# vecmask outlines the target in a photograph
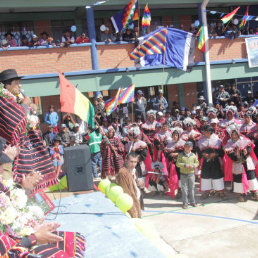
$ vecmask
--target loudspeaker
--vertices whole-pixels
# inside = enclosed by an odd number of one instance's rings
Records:
[[[64,148],[64,169],[67,175],[68,189],[68,191],[84,191],[93,190],[93,179],[92,170],[91,157],[90,150],[88,146],[84,144],[85,145],[75,146]]]

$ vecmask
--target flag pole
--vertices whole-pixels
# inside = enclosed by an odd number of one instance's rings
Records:
[[[208,35],[207,20],[206,11],[206,7],[209,1],[210,0],[203,0],[201,7],[202,18],[203,24],[204,33],[205,45],[205,58],[206,76],[206,84],[208,100],[208,103],[211,104],[213,103],[212,98],[212,91],[211,80],[210,61],[209,54]]]
[[[140,1],[138,0],[138,38],[140,35]]]

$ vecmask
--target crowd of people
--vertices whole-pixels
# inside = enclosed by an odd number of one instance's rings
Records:
[[[174,102],[171,111],[168,110],[168,103],[163,94],[163,90],[158,90],[157,96],[147,100],[141,90],[137,90],[134,101],[130,108],[126,103],[111,116],[106,116],[104,99],[101,93],[97,93],[94,100],[96,128],[88,126],[73,115],[68,113],[63,116],[62,121],[58,122],[58,116],[52,105],[45,117],[45,121],[49,124],[48,132],[42,136],[49,149],[55,167],[60,167],[56,170],[58,177],[63,161],[63,147],[74,146],[81,144],[88,144],[91,152],[92,168],[93,177],[97,180],[107,178],[114,180],[118,176],[119,172],[126,164],[126,154],[135,153],[138,158],[135,168],[132,172],[140,192],[161,192],[177,198],[183,198],[183,207],[188,208],[188,194],[190,194],[190,204],[197,206],[193,195],[195,179],[200,181],[200,188],[203,200],[214,193],[221,198],[225,198],[224,181],[233,181],[233,191],[239,194],[238,201],[245,201],[250,194],[252,200],[258,201],[257,164],[257,127],[258,115],[253,94],[249,90],[246,99],[242,97],[234,84],[228,93],[222,84],[214,97],[215,105],[208,105],[202,95],[198,99],[198,103],[191,108],[179,107],[178,103]],[[130,119],[129,109],[133,109],[134,119]],[[57,124],[61,124],[60,129]]]
[[[110,116],[106,116],[105,102],[101,93],[97,92],[93,103],[95,110],[95,127],[90,127],[83,121],[73,114],[68,113],[59,115],[52,104],[45,116],[45,122],[48,126],[47,132],[41,133],[35,105],[31,103],[28,97],[22,98],[22,105],[26,104],[30,107],[26,112],[27,125],[20,132],[19,144],[22,146],[20,152],[20,159],[16,159],[14,167],[14,179],[22,183],[22,175],[28,173],[28,168],[24,169],[24,165],[32,166],[44,176],[45,181],[41,182],[38,187],[44,187],[56,183],[63,175],[64,151],[66,147],[77,146],[81,144],[88,144],[91,153],[92,169],[93,176],[96,180],[107,178],[115,180],[121,168],[125,166],[126,155],[136,153],[138,160],[135,168],[132,172],[141,195],[145,192],[162,192],[177,198],[183,197],[183,205],[186,209],[188,204],[187,193],[193,192],[195,178],[201,182],[200,187],[202,198],[206,198],[215,192],[220,198],[224,198],[224,181],[233,181],[233,191],[239,194],[238,201],[245,201],[249,192],[252,200],[258,200],[258,186],[256,177],[257,159],[257,118],[256,99],[250,90],[244,99],[234,84],[228,93],[222,84],[214,96],[215,105],[208,105],[202,95],[198,99],[198,103],[189,108],[181,107],[177,102],[173,102],[171,111],[162,89],[157,90],[157,95],[147,99],[141,90],[135,91],[135,99],[133,103],[119,105],[116,111]],[[14,87],[12,95],[8,93],[9,83],[8,79],[3,92],[12,99],[15,92],[20,93],[20,86]],[[18,143],[16,138],[12,140],[9,132],[3,129],[1,135],[14,145]],[[8,110],[2,109],[5,124],[10,121]],[[26,156],[28,149],[36,154]],[[189,204],[196,205],[192,195]],[[9,124],[15,129],[16,120]],[[33,163],[33,155],[38,159]],[[16,99],[20,102],[19,95]]]
[[[55,39],[48,33],[44,31],[39,35],[33,34],[30,40],[26,35],[22,35],[20,40],[20,44],[17,43],[13,35],[10,31],[5,34],[5,39],[2,40],[1,45],[2,49],[7,49],[11,47],[25,46],[27,47],[50,46],[56,47],[57,46],[63,47],[67,47],[72,44],[90,43],[89,37],[83,32],[76,38],[74,34],[70,29],[66,29],[63,34],[62,39]],[[106,43],[123,41],[128,42],[137,42],[137,38],[142,37],[142,31],[139,31],[139,27],[133,24],[121,32],[115,33],[111,24],[102,24],[97,30],[97,41]],[[208,32],[210,37],[224,36],[232,39],[237,37],[241,35],[258,35],[258,27],[254,28],[250,27],[250,28],[239,29],[238,26],[233,23],[228,26],[224,26],[221,21],[217,21],[219,22],[209,24]],[[188,29],[182,24],[178,27],[179,29],[191,32],[196,35],[200,27],[193,23]],[[174,25],[170,25],[169,27],[174,27]],[[148,34],[150,31],[148,28]]]

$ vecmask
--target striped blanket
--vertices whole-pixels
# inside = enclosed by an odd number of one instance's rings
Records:
[[[26,131],[27,119],[25,111],[22,105],[18,104],[10,99],[2,97],[0,97],[0,136],[6,139],[7,144],[16,145],[20,146],[20,153],[15,159],[13,164],[14,180],[20,182],[23,174],[28,174],[33,171],[38,171],[43,175],[43,179],[41,183],[36,188],[43,188],[52,185],[56,183],[56,174],[50,158],[49,154],[42,141],[40,136],[35,130]]]

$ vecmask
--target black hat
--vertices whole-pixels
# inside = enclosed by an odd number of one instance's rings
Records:
[[[57,134],[54,138],[54,142],[57,141],[61,142],[62,140],[60,136],[58,135]]]
[[[4,138],[0,137],[0,164],[6,163],[10,163],[13,161],[3,152],[4,146],[5,148],[6,140]]]
[[[9,31],[5,34],[5,38],[6,37],[9,35],[11,35],[13,38],[13,34]]]
[[[12,79],[19,79],[23,78],[19,76],[18,75],[15,69],[9,69],[2,71],[0,74],[0,82],[2,82]]]

